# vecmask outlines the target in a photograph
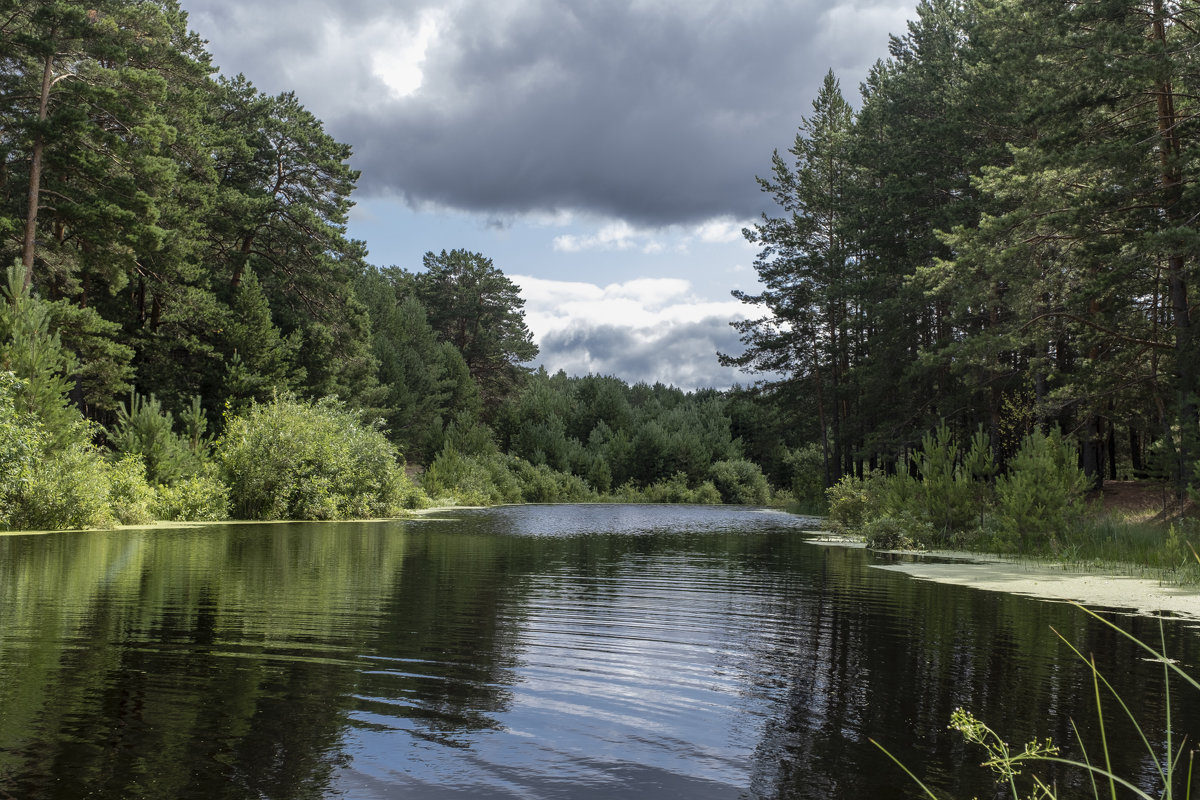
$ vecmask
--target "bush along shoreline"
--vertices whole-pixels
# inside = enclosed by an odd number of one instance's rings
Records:
[[[774,498],[760,467],[741,458],[714,462],[704,481],[690,483],[684,472],[639,487],[632,482],[602,494],[581,477],[500,452],[485,427],[474,423],[450,426],[445,445],[417,485],[406,473],[404,459],[379,426],[332,397],[308,402],[288,393],[225,415],[223,434],[215,439],[206,434],[206,416],[198,401],[177,419],[154,398],[133,393],[112,429],[103,432],[64,403],[64,423],[53,429],[42,416],[22,410],[39,387],[10,373],[0,373],[0,530],[94,529],[166,521],[279,520],[325,520],[397,517],[433,505],[456,506],[570,502],[727,503],[766,505]],[[93,444],[103,434],[112,450]]]
[[[1026,435],[1002,474],[996,469],[988,436],[980,428],[967,443],[961,443],[944,423],[923,438],[921,449],[912,457],[910,470],[887,474],[878,469],[843,478],[827,491],[830,525],[839,531],[862,536],[868,547],[880,550],[916,550],[947,549],[1054,559],[1087,564],[1125,564],[1148,569],[1167,579],[1190,584],[1200,583],[1200,572],[1195,543],[1200,540],[1200,523],[1183,517],[1162,523],[1134,522],[1104,512],[1100,503],[1088,503],[1089,481],[1080,467],[1076,443],[1056,429]]]

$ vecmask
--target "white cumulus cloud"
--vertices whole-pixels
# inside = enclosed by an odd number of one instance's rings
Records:
[[[726,388],[736,382],[748,382],[748,377],[718,364],[717,352],[740,352],[741,345],[729,322],[745,317],[746,305],[734,300],[714,302],[695,297],[690,282],[675,278],[644,278],[602,286],[588,282],[551,280],[522,275],[511,275],[524,297],[526,322],[542,350],[537,360],[551,372],[562,369],[569,374],[612,374],[629,381],[661,382],[689,389],[708,387]]]

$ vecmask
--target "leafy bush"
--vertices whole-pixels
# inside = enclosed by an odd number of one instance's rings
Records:
[[[1037,431],[1025,437],[1017,454],[1011,461],[1009,473],[998,479],[996,489],[998,514],[1003,527],[1018,538],[1022,546],[1029,546],[1035,538],[1050,539],[1064,532],[1068,524],[1080,515],[1083,495],[1088,485],[1087,478],[1077,464],[1077,452],[1073,443],[1056,430],[1047,435]]]
[[[331,397],[311,404],[284,395],[267,404],[254,404],[242,415],[231,419],[215,450],[222,475],[229,487],[231,510],[236,517],[254,519],[331,519],[393,516],[424,501],[421,492],[406,478],[394,447],[375,426],[364,424],[356,414]]]
[[[544,463],[535,465],[516,457],[497,453],[466,456],[448,444],[422,476],[422,486],[426,493],[442,502],[470,505],[491,505],[528,502],[578,502],[596,500],[596,494],[583,479],[571,474],[553,469]]]
[[[219,521],[229,518],[230,488],[214,474],[207,472],[178,481],[172,485],[162,485],[158,487],[155,508],[156,515],[160,520],[177,521]]]
[[[733,459],[715,462],[709,469],[709,478],[719,493],[723,502],[731,504],[754,505],[766,505],[770,497],[770,490],[766,479],[758,465],[743,459]]]
[[[30,471],[28,477],[10,499],[8,521],[10,528],[25,530],[50,530],[111,527],[115,521],[109,506],[111,484],[108,465],[98,450],[89,445],[76,443],[38,460]]]
[[[790,487],[796,503],[803,509],[812,513],[822,513],[827,510],[828,502],[825,491],[825,468],[821,445],[814,443],[806,446],[788,451],[784,458],[784,462],[790,474]]]
[[[867,546],[876,549],[925,549],[935,540],[935,529],[931,524],[906,513],[899,516],[881,516],[871,519],[864,525],[863,530]]]
[[[112,515],[120,524],[141,525],[154,521],[157,497],[155,491],[147,482],[145,465],[136,455],[127,455],[108,465],[109,483],[109,496],[108,501]]]
[[[24,490],[24,486],[31,480],[32,473],[43,449],[43,436],[39,425],[21,419],[14,406],[13,397],[21,382],[10,372],[0,372],[0,525],[9,526],[10,507]]]
[[[426,494],[439,503],[465,505],[492,505],[523,502],[520,484],[504,462],[503,458],[497,455],[482,457],[463,456],[455,447],[447,445],[443,449],[421,477],[422,487]]]
[[[862,479],[851,475],[845,476],[826,491],[829,507],[829,518],[836,526],[853,530],[861,529],[866,522],[880,514],[880,503],[888,479],[881,471],[870,471]]]
[[[661,480],[640,489],[632,482],[627,483],[602,499],[610,502],[704,504],[711,505],[722,504],[722,499],[720,493],[711,481],[705,481],[693,489],[689,487],[686,473],[680,472],[669,478]]]

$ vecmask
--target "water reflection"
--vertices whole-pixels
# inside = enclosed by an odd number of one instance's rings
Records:
[[[1115,670],[1109,677],[1157,731],[1164,724],[1159,673],[1129,643],[1067,606],[920,582],[870,567],[869,553],[808,543],[803,520],[771,512],[651,506],[513,507],[402,523],[216,526],[189,530],[0,538],[0,795],[23,798],[611,797],[700,798],[920,797],[866,740],[874,737],[955,797],[992,796],[992,783],[946,725],[953,707],[967,706],[1015,742],[1046,734],[1066,743],[1073,715],[1088,738],[1096,735],[1089,673],[1061,644],[1050,626]],[[1133,775],[1147,768],[1128,731],[1109,729],[1119,768]],[[1179,690],[1175,734],[1200,735],[1200,698]],[[1167,625],[1167,647],[1188,665],[1197,664],[1195,632]],[[1124,618],[1127,629],[1157,640],[1157,622]],[[1070,796],[1076,777],[1055,777]]]

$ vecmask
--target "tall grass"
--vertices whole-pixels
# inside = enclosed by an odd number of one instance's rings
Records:
[[[1016,800],[1058,800],[1058,791],[1055,785],[1042,779],[1036,771],[1039,764],[1058,764],[1081,770],[1089,779],[1092,798],[1116,800],[1119,787],[1144,800],[1176,800],[1178,784],[1184,779],[1182,800],[1192,800],[1195,749],[1186,752],[1187,742],[1176,740],[1173,731],[1170,679],[1173,673],[1199,692],[1200,683],[1165,655],[1165,636],[1160,623],[1160,647],[1156,649],[1092,611],[1077,605],[1083,611],[1146,651],[1152,660],[1162,664],[1165,706],[1164,747],[1161,753],[1153,744],[1132,710],[1097,667],[1093,658],[1087,657],[1059,633],[1054,632],[1090,670],[1100,731],[1100,750],[1095,753],[1087,753],[1074,720],[1071,725],[1081,745],[1081,759],[1064,758],[1051,739],[1033,740],[1016,749],[1006,742],[1000,735],[961,707],[952,713],[950,728],[962,734],[966,741],[983,749],[986,757],[982,764],[994,773],[999,783],[1007,786],[1007,795]],[[1135,783],[1132,776],[1124,776],[1114,771],[1106,733],[1106,722],[1102,702],[1104,696],[1111,696],[1122,714],[1132,723],[1152,765],[1152,785]],[[873,739],[873,743],[911,778],[930,799],[943,800],[882,745]]]
[[[1056,551],[1043,553],[1060,561],[1086,566],[1100,566],[1137,571],[1164,581],[1184,585],[1200,584],[1200,564],[1195,557],[1195,544],[1200,538],[1200,528],[1192,521],[1180,520],[1164,526],[1160,523],[1128,521],[1108,516],[1083,518],[1066,530]]]

